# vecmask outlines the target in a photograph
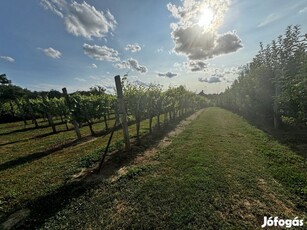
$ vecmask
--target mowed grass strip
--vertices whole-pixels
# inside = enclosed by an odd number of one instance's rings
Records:
[[[218,108],[208,108],[191,125],[172,141],[172,144],[152,158],[155,164],[132,165],[128,168],[128,172],[120,177],[117,181],[106,181],[90,189],[83,195],[74,199],[53,217],[47,220],[42,228],[47,229],[260,229],[263,222],[263,216],[276,216],[286,219],[298,217],[306,219],[306,199],[307,173],[302,157],[297,156],[286,147],[281,145],[259,130],[253,127],[237,115]],[[299,188],[296,181],[300,181]]]

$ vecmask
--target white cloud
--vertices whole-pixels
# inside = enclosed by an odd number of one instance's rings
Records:
[[[259,23],[257,27],[260,28],[260,27],[264,27],[279,19],[280,17],[280,15],[277,15],[273,13],[269,15],[268,15],[263,21]]]
[[[150,85],[144,82],[139,80],[136,80],[132,82],[133,84],[141,86],[147,87]]]
[[[203,71],[207,68],[207,63],[204,62],[199,60],[195,60],[197,61],[189,61],[189,63],[187,63],[189,68],[192,72]]]
[[[174,68],[181,69],[183,65],[184,64],[178,63],[180,62],[175,62],[173,65]]]
[[[242,71],[242,67],[228,67],[230,68],[225,68],[223,72],[224,75],[230,74],[233,75],[237,75]]]
[[[63,14],[60,9],[62,9],[62,7],[66,5],[66,2],[63,0],[50,0],[52,1],[46,0],[41,0],[40,4],[47,10],[49,9],[50,10],[55,14],[62,18],[64,17]]]
[[[8,62],[15,62],[15,59],[11,57],[7,56],[0,56],[0,58]]]
[[[243,47],[241,39],[238,36],[235,31],[228,32],[223,34],[218,34],[217,31],[222,24],[224,15],[230,4],[228,0],[220,0],[218,4],[215,0],[200,1],[190,0],[182,0],[182,6],[177,6],[170,3],[166,6],[171,13],[178,21],[170,25],[172,31],[171,36],[175,44],[173,51],[177,54],[179,54],[187,56],[189,60],[197,60],[199,61],[214,58],[212,57],[234,52]],[[199,19],[202,14],[203,10],[208,8],[212,10],[214,15],[209,26],[205,28],[199,25]]]
[[[92,69],[97,69],[98,68],[96,64],[92,63],[89,67]]]
[[[107,89],[114,89],[114,86],[110,85],[105,85],[103,86]]]
[[[76,77],[74,79],[81,82],[86,82],[86,80],[82,78]]]
[[[204,10],[210,9],[213,15],[212,19],[210,21],[209,25],[203,28],[203,30],[216,30],[220,27],[223,22],[224,15],[228,9],[230,4],[230,0],[207,0],[203,1],[193,0],[182,0],[182,6],[176,6],[175,4],[169,3],[167,5],[168,10],[171,12],[172,16],[179,20],[170,27],[177,26],[184,28],[190,27],[199,23],[200,18],[204,15]]]
[[[114,65],[116,68],[123,69],[129,69],[136,70],[138,72],[142,73],[146,73],[148,70],[146,66],[143,66],[139,64],[137,60],[131,58],[126,61],[123,61]]]
[[[170,78],[172,78],[178,75],[175,73],[168,72],[166,73],[158,73],[158,76],[162,76]]]
[[[96,60],[103,61],[116,62],[120,60],[120,59],[118,56],[119,52],[115,50],[106,46],[90,45],[85,43],[83,46],[84,53],[90,57]]]
[[[201,82],[205,82],[210,84],[212,83],[216,83],[221,82],[221,79],[219,77],[215,76],[210,76],[212,77],[201,77],[197,79]]]
[[[136,44],[128,44],[125,49],[126,50],[128,50],[134,53],[135,52],[139,52],[141,50],[141,46],[140,48],[139,44],[135,43]]]
[[[155,51],[158,53],[164,52],[164,48],[162,47],[159,48]]]
[[[223,82],[228,83],[232,82],[235,77],[236,79],[240,71],[240,67],[231,66],[229,67],[217,67],[208,65],[205,71],[205,76],[198,78],[199,83],[200,82],[213,83]]]
[[[114,17],[109,10],[105,12],[97,10],[94,6],[89,5],[87,2],[79,3],[75,1],[68,3],[63,0],[41,0],[41,5],[47,10],[51,10],[55,14],[63,19],[66,29],[70,33],[76,36],[81,36],[90,39],[93,37],[97,37],[100,38],[105,36],[109,32],[113,31],[116,27],[117,23]]]
[[[45,55],[50,57],[56,59],[60,58],[62,54],[61,52],[50,47],[45,49],[39,48],[38,49],[42,50],[45,54]]]
[[[186,63],[182,63],[176,62],[173,64],[173,66],[172,70],[181,72],[186,69]]]
[[[98,76],[89,76],[91,79],[96,80],[100,80],[102,78]]]
[[[229,53],[234,52],[243,47],[240,39],[234,31],[223,34],[218,34],[214,32],[201,32],[201,28],[197,25],[186,28],[178,28],[172,32],[172,37],[175,43],[174,51],[178,54],[182,54],[187,56],[191,60],[203,60],[210,59],[216,56]]]

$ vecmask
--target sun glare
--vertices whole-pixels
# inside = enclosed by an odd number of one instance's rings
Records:
[[[204,8],[201,12],[201,14],[199,20],[198,25],[202,27],[207,28],[209,27],[214,17],[214,13],[212,9],[208,8]]]

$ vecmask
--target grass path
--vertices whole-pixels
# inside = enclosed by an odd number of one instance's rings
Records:
[[[142,164],[131,164],[120,177],[115,180],[105,180],[87,190],[85,194],[74,199],[53,217],[47,220],[43,228],[50,229],[174,229],[259,229],[263,221],[263,216],[276,216],[286,219],[297,217],[307,219],[307,167],[303,159],[259,130],[250,125],[241,118],[227,111],[216,108],[209,108],[188,126],[185,130],[172,140],[172,144],[151,157],[151,161],[146,161]]]

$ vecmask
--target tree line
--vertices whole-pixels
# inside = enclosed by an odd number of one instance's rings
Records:
[[[288,26],[284,35],[281,35],[275,40],[265,46],[260,42],[260,50],[250,63],[245,65],[238,79],[234,81],[231,87],[227,88],[225,92],[215,97],[215,103],[219,106],[226,108],[249,118],[264,122],[270,122],[276,128],[280,128],[286,124],[297,127],[306,127],[307,123],[307,34],[301,34],[300,26]]]

